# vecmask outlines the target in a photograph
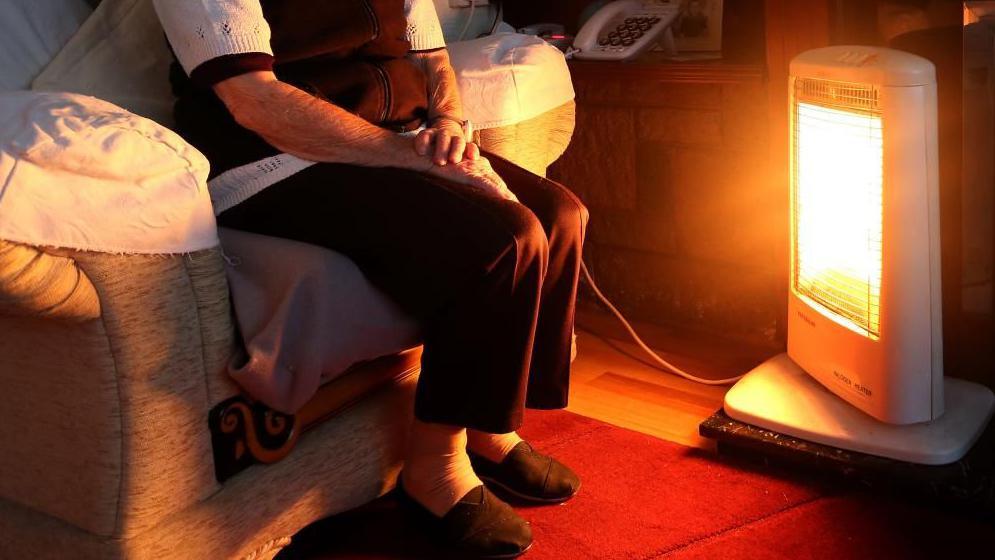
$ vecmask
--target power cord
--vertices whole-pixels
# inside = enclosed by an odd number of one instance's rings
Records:
[[[711,380],[698,377],[676,366],[664,359],[646,344],[624,316],[615,306],[601,291],[596,284],[585,263],[581,261],[581,267],[582,273],[588,285],[596,296],[613,314],[626,330],[635,343],[657,364],[657,368],[667,372],[701,384],[716,386],[733,384],[744,376],[738,376],[726,379]],[[470,9],[467,19],[459,36],[459,40],[463,40],[473,19],[475,7],[475,0],[470,0]],[[503,2],[497,2],[496,15],[489,34],[493,34],[503,14]],[[568,51],[567,58],[572,58],[573,52]]]
[[[489,30],[486,34],[482,34],[482,36],[487,35],[493,35],[497,28],[503,17],[503,1],[497,0],[496,3],[495,16],[491,26]]]
[[[684,378],[697,383],[715,386],[732,384],[741,379],[742,375],[731,378],[714,380],[701,378],[687,372],[664,359],[647,345],[624,316],[601,291],[596,284],[585,263],[581,261],[581,271],[588,285],[596,296],[613,314],[626,330],[635,343],[657,364],[658,369]]]

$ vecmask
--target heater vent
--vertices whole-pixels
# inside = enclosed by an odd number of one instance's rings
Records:
[[[871,85],[819,79],[797,79],[796,84],[796,98],[800,101],[809,101],[820,104],[825,104],[839,108],[873,111],[879,111],[879,94],[878,89]]]
[[[880,298],[882,265],[883,193],[883,149],[882,120],[878,104],[878,92],[873,86],[809,79],[798,79],[794,96],[792,201],[793,209],[793,287],[795,292],[824,314],[854,331],[872,338],[880,337]]]

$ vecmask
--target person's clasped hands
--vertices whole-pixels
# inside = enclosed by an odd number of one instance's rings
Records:
[[[479,148],[471,139],[465,136],[464,126],[454,119],[447,117],[439,117],[431,121],[430,126],[422,130],[414,138],[414,148],[418,154],[432,160],[433,166],[427,173],[482,190],[489,194],[518,203],[517,197],[508,188],[504,181],[493,169],[489,161],[481,155]]]

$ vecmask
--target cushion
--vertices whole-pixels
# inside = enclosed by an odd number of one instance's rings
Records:
[[[62,93],[11,92],[0,95],[0,239],[38,246],[62,247],[88,251],[155,254],[191,252],[217,246],[216,227],[206,184],[208,161],[172,131],[109,103],[91,97]]]
[[[500,33],[479,39],[450,44],[449,51],[459,84],[465,115],[480,129],[494,128],[528,120],[562,105],[574,99],[574,92],[570,75],[563,53],[537,37],[512,33]]]
[[[150,118],[168,126],[172,121],[172,97],[168,74],[172,57],[151,0],[104,0],[54,59],[31,84],[31,89],[43,91],[64,91],[91,95],[114,103],[134,113]]]
[[[310,399],[321,384],[337,377],[353,364],[410,349],[420,343],[420,330],[417,323],[370,283],[352,261],[337,252],[303,243],[224,228],[220,228],[220,236],[227,263],[227,274],[235,312],[247,355],[230,365],[229,374],[247,393],[277,410],[293,414]]]
[[[90,14],[91,9],[84,0],[6,0],[0,3],[0,91],[11,91],[27,89],[31,82],[54,57]]]

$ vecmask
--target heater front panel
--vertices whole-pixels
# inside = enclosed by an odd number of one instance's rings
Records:
[[[935,143],[931,147],[927,138],[935,134],[935,121],[930,121],[930,89],[913,87],[894,88],[819,78],[793,79],[791,106],[792,160],[792,252],[788,331],[788,356],[822,384],[858,408],[883,421],[901,424],[931,420],[943,409],[935,403],[934,379],[943,372],[935,365],[938,347],[933,339],[938,314],[934,313],[930,238],[936,233],[930,216],[929,193],[935,191]]]

